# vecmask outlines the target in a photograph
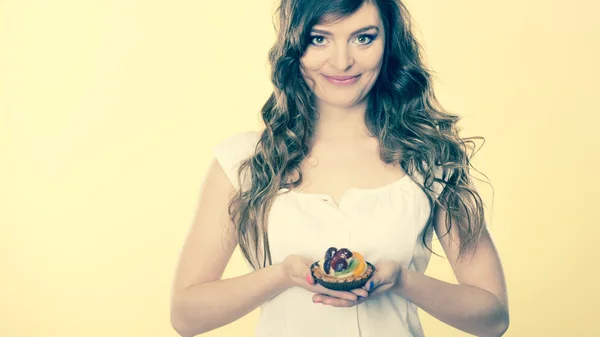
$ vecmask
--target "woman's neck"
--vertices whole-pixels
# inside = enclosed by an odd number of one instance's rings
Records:
[[[364,119],[366,110],[366,104],[362,103],[351,107],[340,107],[323,104],[319,104],[318,108],[319,118],[316,122],[315,137],[315,142],[341,142],[363,140],[371,137],[366,127]]]

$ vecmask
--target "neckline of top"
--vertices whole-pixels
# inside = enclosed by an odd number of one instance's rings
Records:
[[[398,179],[394,181],[378,187],[370,188],[362,188],[352,187],[348,189],[342,194],[341,198],[346,195],[350,192],[357,192],[363,194],[371,194],[380,193],[384,191],[389,190],[399,185],[400,185],[406,181],[410,181],[411,177],[407,174]],[[309,193],[296,191],[292,189],[287,188],[283,188],[280,190],[285,190],[292,194],[306,196],[320,197],[322,198],[333,199],[332,195],[325,193]]]

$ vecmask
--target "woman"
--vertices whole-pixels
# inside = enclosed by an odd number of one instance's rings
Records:
[[[455,328],[480,336],[502,336],[509,325],[508,304],[501,263],[486,228],[482,203],[470,175],[470,157],[466,150],[471,141],[459,137],[456,125],[459,119],[437,108],[430,77],[420,58],[419,47],[411,32],[409,13],[399,0],[282,0],[278,11],[280,23],[278,39],[270,54],[275,90],[261,111],[266,130],[236,134],[214,147],[215,156],[203,186],[195,220],[185,244],[174,283],[171,316],[173,327],[181,336],[192,336],[229,324],[260,306],[262,312],[255,336],[399,336],[424,336],[417,312],[418,307]],[[309,267],[329,246],[346,247],[359,251],[377,268],[364,287],[350,291],[333,291],[316,284]],[[434,229],[460,284],[451,284],[423,275],[431,254],[430,246]],[[221,280],[226,265],[238,243],[251,271],[237,278]]]

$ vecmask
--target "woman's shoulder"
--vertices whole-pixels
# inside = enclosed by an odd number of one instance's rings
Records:
[[[217,139],[217,142],[213,148],[226,149],[234,151],[246,147],[251,146],[255,146],[259,139],[262,131],[250,130],[240,131],[224,135]]]
[[[242,162],[252,156],[254,152],[262,131],[247,130],[245,131],[237,132],[222,136],[217,141],[212,147],[212,152],[215,158],[219,163],[236,189],[238,188],[237,177],[239,168]]]

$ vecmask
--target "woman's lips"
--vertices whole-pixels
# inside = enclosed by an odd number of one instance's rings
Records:
[[[357,82],[361,75],[349,76],[331,76],[323,75],[327,80],[329,82],[335,85],[340,85],[342,86],[349,85],[353,84]]]

